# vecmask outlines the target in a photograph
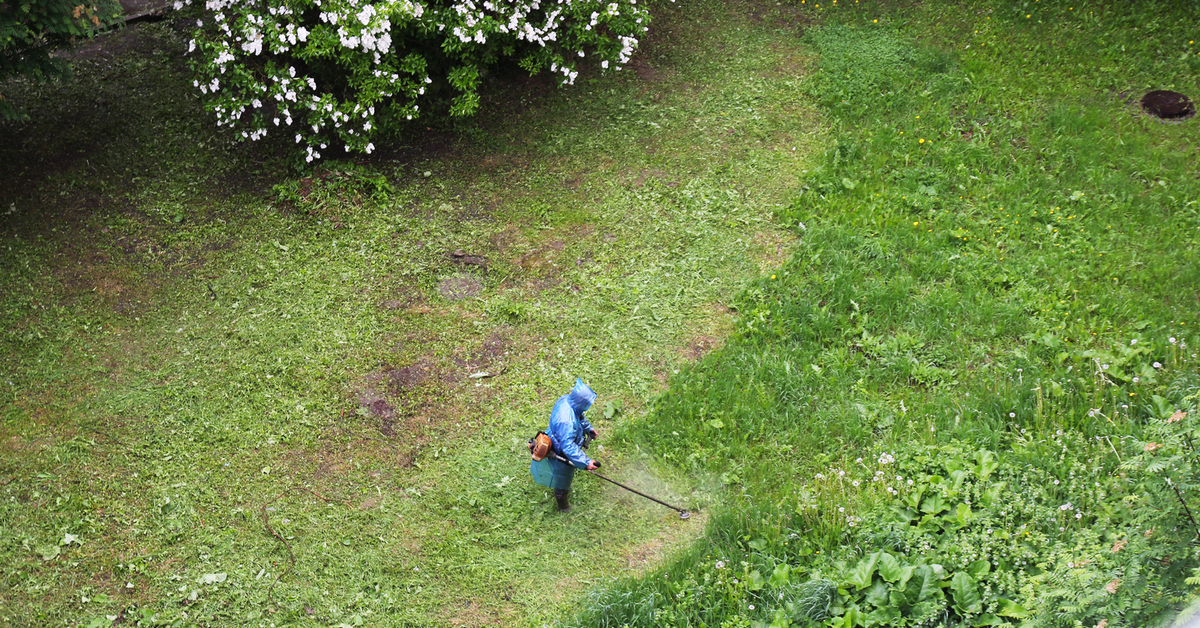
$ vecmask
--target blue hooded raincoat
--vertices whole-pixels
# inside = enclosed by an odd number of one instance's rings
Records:
[[[533,461],[530,469],[536,483],[555,489],[569,490],[576,468],[584,469],[593,461],[586,454],[582,446],[585,441],[585,435],[592,431],[592,427],[583,414],[594,402],[596,395],[581,379],[577,379],[574,387],[571,392],[559,398],[553,407],[547,432],[551,438],[553,451],[569,460],[570,465],[549,456],[540,461]]]

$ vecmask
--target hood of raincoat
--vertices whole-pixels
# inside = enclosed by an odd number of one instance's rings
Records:
[[[588,386],[581,379],[577,378],[575,385],[569,395],[568,401],[572,409],[580,413],[586,411],[593,403],[597,396],[595,392]]]

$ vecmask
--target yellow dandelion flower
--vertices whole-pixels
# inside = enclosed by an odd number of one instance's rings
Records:
[[[923,138],[919,140],[919,143],[923,144],[925,141],[925,139]]]

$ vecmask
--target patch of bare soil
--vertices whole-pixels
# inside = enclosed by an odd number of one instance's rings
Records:
[[[506,256],[517,250],[522,250],[528,246],[528,241],[516,225],[511,225],[499,232],[491,236],[490,242],[499,255]]]
[[[789,232],[777,229],[759,231],[754,236],[752,242],[755,248],[754,252],[758,260],[760,272],[767,272],[777,270],[791,257],[792,249],[797,241],[796,237]]]
[[[634,70],[640,80],[645,83],[652,83],[669,81],[677,74],[672,70],[652,65],[647,59],[647,55],[637,55],[629,62],[629,67]]]
[[[692,338],[688,343],[683,356],[688,360],[693,362],[698,361],[710,352],[723,346],[725,338],[706,335],[699,335]]]
[[[645,186],[649,182],[661,182],[669,188],[676,188],[679,184],[667,172],[657,169],[642,169],[631,182],[632,187],[640,188]]]
[[[536,273],[541,272],[552,271],[558,268],[561,254],[567,244],[561,240],[556,240],[538,246],[531,252],[519,258],[516,263],[523,271]]]
[[[398,285],[389,291],[386,298],[379,303],[380,308],[386,310],[406,310],[417,307],[425,303],[425,295],[423,290],[419,286],[411,285]]]
[[[482,293],[484,285],[480,279],[468,274],[462,274],[443,279],[437,286],[438,293],[444,298],[450,301],[459,301],[476,297]]]
[[[448,609],[446,620],[450,625],[463,628],[474,628],[488,626],[500,626],[507,625],[517,615],[517,609],[511,606],[501,609],[482,605],[475,600],[465,602],[457,607]]]
[[[639,573],[658,564],[673,551],[688,546],[703,534],[708,522],[709,514],[706,510],[692,512],[688,520],[677,520],[669,526],[664,526],[658,535],[626,550],[624,557],[627,572]]]

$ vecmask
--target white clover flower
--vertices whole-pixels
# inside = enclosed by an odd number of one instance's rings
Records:
[[[1153,368],[1158,369],[1162,368],[1162,364],[1161,363],[1156,361],[1156,362],[1153,363]]]

